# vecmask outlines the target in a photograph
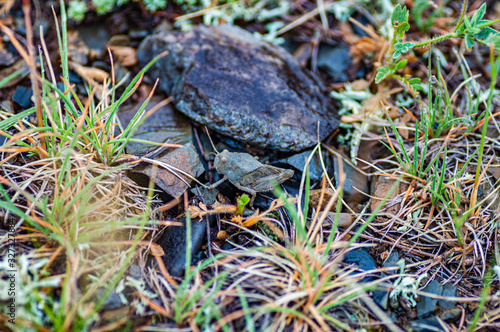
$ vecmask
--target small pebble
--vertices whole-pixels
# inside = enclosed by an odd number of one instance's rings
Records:
[[[33,97],[33,92],[31,88],[24,87],[22,86],[18,86],[13,96],[13,101],[20,105],[23,109],[27,109],[33,106],[34,105],[31,99],[32,95]]]
[[[346,228],[350,226],[354,220],[353,215],[349,213],[339,213],[338,227],[342,228]],[[326,220],[326,223],[329,224],[334,222],[336,213],[334,212],[328,212],[328,217],[326,217],[330,220]],[[322,212],[321,211],[320,216]]]

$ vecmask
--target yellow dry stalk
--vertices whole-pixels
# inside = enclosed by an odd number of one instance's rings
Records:
[[[12,6],[14,5],[15,1],[16,0],[0,0],[0,15],[2,15],[9,12]]]
[[[237,207],[233,205],[228,205],[222,204],[218,202],[215,202],[212,206],[212,210],[209,210],[207,206],[203,203],[199,203],[199,205],[197,206],[191,205],[188,207],[188,211],[189,211],[192,218],[201,218],[206,215],[208,214],[221,213],[234,213],[237,211]]]
[[[254,225],[258,222],[264,220],[268,220],[267,215],[272,212],[276,210],[280,207],[284,206],[284,203],[282,199],[278,198],[273,201],[268,209],[262,213],[259,213],[259,212],[258,208],[253,215],[249,217],[245,218],[245,219],[241,224],[246,227],[250,227]]]
[[[259,221],[264,220],[268,220],[267,215],[272,212],[276,210],[280,207],[284,206],[284,201],[280,198],[273,200],[270,206],[265,212],[259,213],[259,210],[257,209],[254,214],[246,218],[238,215],[233,215],[230,220],[235,223],[246,227],[250,227],[254,225]],[[189,211],[192,218],[201,218],[207,214],[222,213],[229,214],[233,214],[237,211],[237,207],[234,205],[223,204],[216,202],[212,205],[212,209],[209,209],[205,203],[199,203],[198,206],[190,205],[187,210]]]

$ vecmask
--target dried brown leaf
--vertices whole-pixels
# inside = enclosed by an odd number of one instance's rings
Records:
[[[117,58],[117,61],[121,63],[124,67],[132,66],[136,64],[138,62],[136,49],[126,46],[108,46],[108,47],[116,58]]]
[[[409,114],[405,113],[401,118],[400,122],[400,126],[398,126],[398,131],[402,137],[406,140],[410,139],[409,138],[409,130],[403,127],[406,127],[408,123],[412,120],[412,118]]]
[[[218,203],[220,202],[215,202],[212,206],[214,212],[217,213],[234,213],[237,211],[237,207],[233,205],[229,205]]]
[[[254,225],[258,222],[262,220],[268,220],[267,215],[272,212],[276,210],[280,207],[284,206],[284,201],[280,198],[274,200],[273,201],[268,209],[262,213],[261,212],[260,214],[258,209],[252,216],[246,218],[244,222],[241,224],[246,227],[250,227]]]
[[[97,68],[87,67],[74,62],[70,62],[70,64],[80,76],[86,80],[90,83],[93,81],[103,82],[109,78],[109,73]]]

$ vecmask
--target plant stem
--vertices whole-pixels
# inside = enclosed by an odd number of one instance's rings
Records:
[[[496,84],[497,79],[497,75],[500,62],[500,57],[495,61],[493,48],[491,48],[490,51],[491,77],[491,81],[489,94],[487,102],[487,106],[485,110],[485,114],[481,137],[480,145],[479,149],[478,160],[475,177],[470,206],[472,207],[476,204],[479,185],[484,146],[485,139],[489,117],[489,114],[492,114],[491,110],[492,106],[492,101],[494,88]]]
[[[492,275],[492,270],[490,269],[486,275],[483,281],[483,289],[481,293],[480,301],[479,302],[472,321],[468,328],[468,331],[475,331],[478,322],[480,317],[483,312],[486,303],[487,297],[490,292]]]
[[[458,22],[457,23],[457,24],[453,30],[453,32],[457,32],[456,31],[460,26],[462,22],[466,12],[466,10],[468,6],[468,0],[464,0],[463,3],[461,14]]]
[[[467,5],[467,1],[465,1],[464,4],[460,19],[459,20],[456,26],[452,32],[434,38],[427,41],[421,42],[416,44],[411,48],[416,48],[425,46],[429,44],[429,43],[433,44],[450,38],[455,38],[460,37],[460,34],[456,33],[457,30],[461,24],[462,21],[465,14],[466,9]],[[482,24],[477,26],[479,29],[487,27],[497,23],[500,23],[500,19],[498,19],[493,21]]]
[[[190,272],[192,253],[192,226],[190,213],[186,208],[186,217],[185,221],[186,233],[186,249],[185,270],[185,275],[188,275]]]
[[[447,39],[460,37],[460,34],[455,33],[457,32],[452,31],[452,32],[445,34],[441,36],[436,37],[429,40],[418,43],[412,46],[412,48],[416,48],[426,46],[430,44],[433,44]]]
[[[497,23],[500,23],[500,19],[499,19],[485,23],[481,25],[478,25],[477,28],[481,28],[479,29],[490,26]]]

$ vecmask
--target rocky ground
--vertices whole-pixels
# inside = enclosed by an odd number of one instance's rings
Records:
[[[498,329],[498,183],[500,167],[498,161],[498,47],[495,43],[500,9],[494,1],[467,3],[463,28],[454,29],[463,10],[457,3],[404,2],[410,13],[380,4],[265,0],[250,3],[223,2],[204,10],[198,2],[176,1],[151,14],[146,1],[132,2],[100,15],[89,5],[85,18],[64,20],[59,2],[15,4],[0,17],[3,38],[0,44],[0,130],[2,214],[0,288],[10,289],[9,268],[16,274],[15,296],[1,293],[0,328],[8,330],[200,330],[249,331],[330,330],[453,331]],[[455,30],[458,35],[427,48],[428,39]],[[17,303],[10,312],[9,301]]]

